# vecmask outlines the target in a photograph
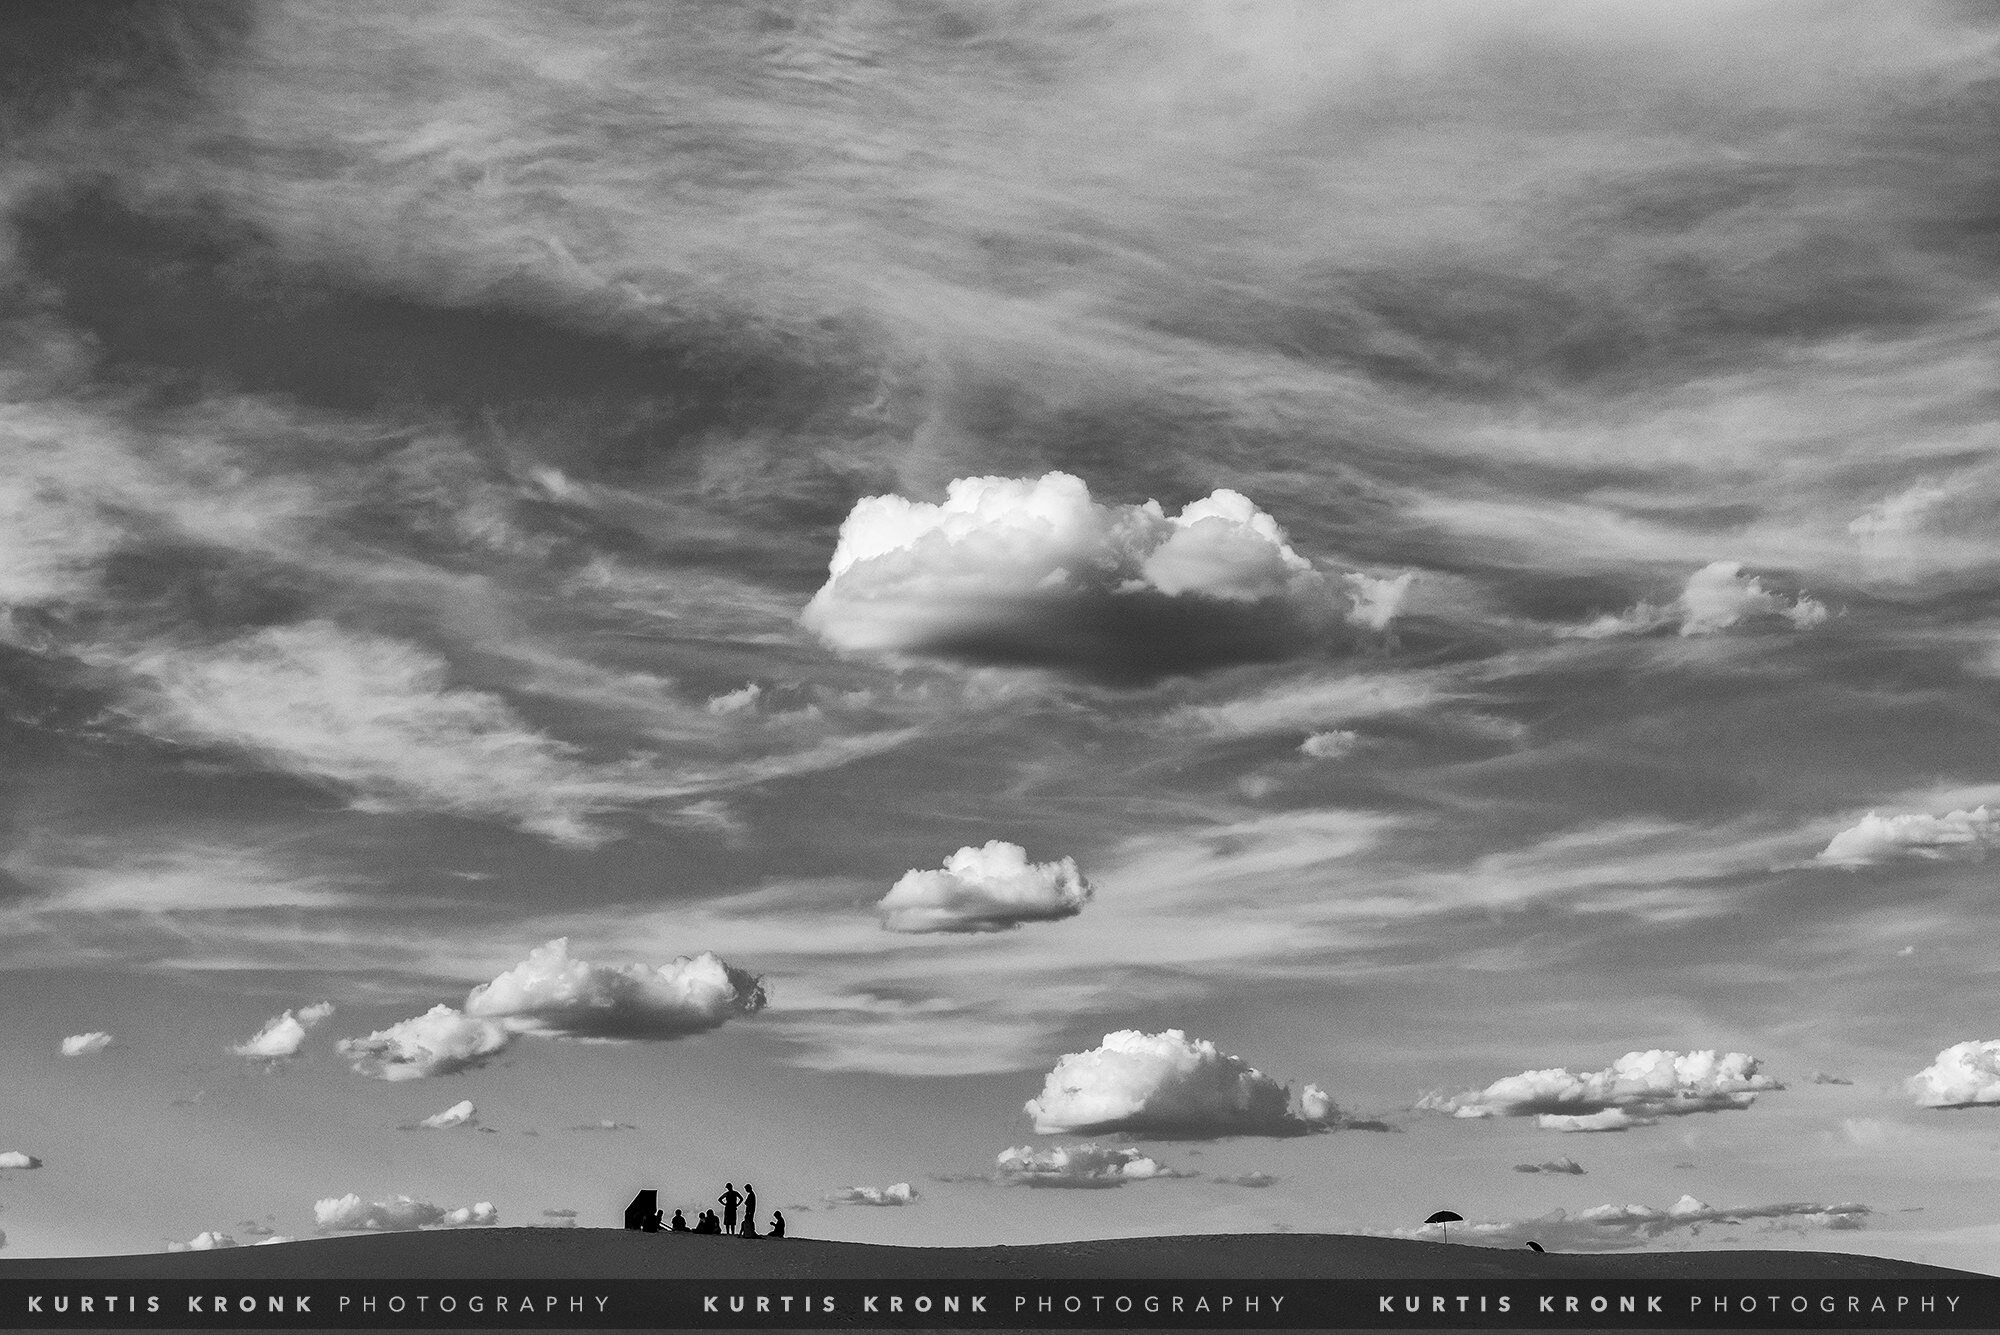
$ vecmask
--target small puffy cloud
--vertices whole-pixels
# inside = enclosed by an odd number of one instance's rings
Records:
[[[995,839],[980,847],[964,847],[953,853],[938,870],[913,870],[904,874],[877,905],[884,929],[905,933],[978,933],[1008,930],[1026,922],[1059,920],[1078,914],[1094,893],[1071,857],[1044,863],[1031,863],[1023,847]]]
[[[1959,1043],[1939,1053],[1932,1064],[1907,1080],[1904,1085],[1920,1107],[1955,1108],[2000,1104],[2000,1040],[1974,1040]]]
[[[1219,1183],[1249,1188],[1266,1188],[1279,1180],[1276,1176],[1262,1171],[1252,1171],[1247,1173],[1227,1176],[1215,1176],[1210,1179]]]
[[[1513,1171],[1524,1173],[1540,1173],[1582,1175],[1587,1171],[1574,1160],[1565,1156],[1536,1164],[1525,1163],[1513,1165]]]
[[[1870,1207],[1850,1202],[1833,1205],[1799,1202],[1717,1209],[1687,1195],[1665,1210],[1634,1204],[1607,1204],[1570,1214],[1560,1209],[1534,1219],[1457,1223],[1450,1226],[1451,1241],[1514,1248],[1534,1240],[1550,1251],[1610,1251],[1635,1247],[1681,1232],[1697,1237],[1709,1225],[1737,1225],[1752,1220],[1767,1220],[1777,1227],[1845,1230],[1863,1228]],[[1393,1236],[1435,1239],[1441,1236],[1440,1225],[1394,1230]]]
[[[574,1131],[593,1132],[629,1131],[638,1129],[635,1124],[607,1119],[603,1119],[596,1122],[576,1125],[567,1129]]]
[[[1627,1053],[1606,1070],[1577,1074],[1561,1068],[1525,1072],[1499,1080],[1486,1088],[1451,1096],[1435,1093],[1424,1097],[1416,1106],[1465,1118],[1536,1115],[1542,1129],[1576,1132],[1613,1131],[1652,1124],[1662,1117],[1749,1107],[1757,1092],[1784,1088],[1778,1081],[1759,1072],[1757,1059],[1742,1053],[1651,1051]]]
[[[1844,1086],[1853,1084],[1853,1080],[1832,1075],[1818,1070],[1811,1072],[1810,1083],[1818,1085],[1837,1085]]]
[[[2000,842],[2000,818],[1983,805],[1972,810],[1955,810],[1939,816],[1918,813],[1884,817],[1870,811],[1859,823],[1836,834],[1815,859],[1826,864],[1850,868],[1877,866],[1900,861],[1937,860],[1981,860],[1989,847]]]
[[[232,1047],[232,1053],[245,1058],[279,1061],[296,1056],[303,1044],[309,1030],[330,1016],[334,1010],[332,1003],[322,1002],[296,1010],[288,1010],[270,1020],[252,1038]]]
[[[887,1207],[897,1207],[912,1204],[921,1197],[908,1182],[900,1182],[884,1188],[861,1186],[850,1187],[829,1193],[823,1199],[830,1205],[861,1205]]]
[[[1296,1135],[1315,1129],[1289,1110],[1287,1089],[1235,1056],[1222,1053],[1208,1040],[1190,1040],[1182,1030],[1170,1029],[1154,1035],[1131,1029],[1108,1034],[1099,1048],[1063,1056],[1046,1077],[1042,1093],[1024,1106],[1039,1134],[1128,1132],[1199,1138],[1229,1135]]]
[[[350,1193],[345,1196],[321,1199],[314,1206],[316,1231],[323,1234],[345,1231],[401,1231],[497,1225],[498,1211],[489,1201],[450,1210],[406,1195],[397,1195],[386,1201],[365,1202],[356,1194]]]
[[[1060,472],[1034,479],[979,477],[954,480],[940,505],[890,495],[861,498],[843,523],[826,582],[801,614],[805,626],[842,651],[938,657],[985,664],[1063,668],[1110,679],[1142,680],[1236,663],[1290,658],[1320,638],[1335,616],[1329,582],[1292,549],[1275,520],[1237,492],[1221,489],[1170,516],[1156,503],[1108,506],[1094,502],[1084,481]]]
[[[234,1237],[228,1234],[213,1230],[202,1232],[189,1241],[185,1242],[174,1241],[167,1244],[166,1251],[173,1252],[203,1251],[235,1248],[241,1245]]]
[[[1360,742],[1359,734],[1351,730],[1332,730],[1310,734],[1301,744],[1298,751],[1313,759],[1334,759],[1348,755],[1358,749]]]
[[[1752,617],[1779,617],[1789,621],[1802,630],[1826,620],[1829,613],[1825,605],[1802,594],[1792,600],[1766,588],[1759,578],[1744,576],[1740,562],[1718,561],[1702,568],[1690,578],[1680,598],[1681,621],[1680,634],[1684,636],[1712,633]]]
[[[1327,1124],[1337,1121],[1341,1116],[1341,1111],[1328,1094],[1318,1084],[1308,1083],[1302,1089],[1299,1100],[1299,1116],[1305,1122],[1317,1124]]]
[[[0,1152],[0,1170],[27,1170],[38,1169],[43,1166],[43,1161],[37,1157],[17,1150]]]
[[[1171,1169],[1134,1148],[1107,1147],[1092,1143],[1040,1150],[1027,1146],[1006,1149],[997,1156],[994,1181],[1001,1184],[1032,1187],[1098,1189],[1122,1186],[1129,1182],[1190,1176]]]
[[[706,703],[707,712],[714,715],[727,715],[753,709],[763,692],[759,684],[752,682],[739,689],[712,697]]]
[[[462,1100],[449,1108],[419,1121],[415,1126],[426,1129],[449,1129],[473,1126],[477,1122],[475,1105],[469,1100]]]
[[[533,950],[522,963],[468,993],[465,1014],[503,1025],[508,1031],[555,1038],[613,1040],[667,1040],[713,1029],[732,1017],[754,1013],[765,1005],[765,994],[758,977],[728,965],[710,951],[657,966],[595,964],[569,957],[566,938],[555,939]]]
[[[513,1037],[509,1030],[494,1021],[469,1016],[442,1003],[424,1014],[362,1037],[342,1040],[337,1049],[357,1073],[389,1081],[404,1081],[450,1074],[478,1067],[506,1048]]]
[[[1678,599],[1663,606],[1642,602],[1622,613],[1600,617],[1595,622],[1565,632],[1572,637],[1592,639],[1649,634],[1675,627],[1683,637],[1711,634],[1753,619],[1783,619],[1802,631],[1825,621],[1830,614],[1824,603],[1801,594],[1791,599],[1766,587],[1760,578],[1744,575],[1741,562],[1717,560],[1692,574]]]
[[[65,1037],[60,1043],[61,1056],[74,1057],[92,1054],[103,1051],[113,1043],[113,1036],[100,1030]]]
[[[1400,612],[1409,590],[1415,579],[1415,572],[1407,571],[1393,578],[1378,577],[1356,572],[1347,574],[1344,579],[1353,601],[1350,620],[1375,631],[1384,631]]]

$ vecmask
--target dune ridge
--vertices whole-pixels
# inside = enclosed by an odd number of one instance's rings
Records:
[[[1770,1277],[1836,1280],[1980,1278],[1965,1271],[1847,1253],[1745,1249],[1566,1254],[1338,1234],[1250,1234],[1129,1238],[990,1247],[909,1247],[804,1239],[762,1240],[642,1233],[611,1229],[505,1228],[347,1236],[218,1251],[0,1260],[0,1280],[40,1277],[102,1278],[745,1278],[802,1279],[895,1278],[1030,1279],[1092,1276],[1124,1278],[1433,1278],[1502,1279],[1523,1276],[1683,1279]]]

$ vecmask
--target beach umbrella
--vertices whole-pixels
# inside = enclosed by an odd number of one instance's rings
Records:
[[[1427,1218],[1426,1224],[1438,1224],[1443,1225],[1443,1239],[1448,1242],[1448,1222],[1463,1221],[1463,1216],[1451,1211],[1438,1211]]]

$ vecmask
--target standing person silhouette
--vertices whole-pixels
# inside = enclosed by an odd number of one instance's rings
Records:
[[[756,1197],[753,1184],[746,1182],[743,1192],[742,1215],[742,1233],[754,1236],[755,1229],[754,1220],[756,1209]]]
[[[724,1207],[723,1216],[723,1229],[726,1234],[734,1235],[737,1230],[736,1226],[738,1206],[742,1199],[741,1194],[737,1192],[732,1182],[725,1184],[725,1191],[716,1199]]]

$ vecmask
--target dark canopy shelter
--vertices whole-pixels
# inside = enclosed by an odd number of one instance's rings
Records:
[[[659,1231],[659,1211],[657,1207],[657,1191],[653,1189],[642,1189],[626,1207],[624,1225],[627,1230]]]

